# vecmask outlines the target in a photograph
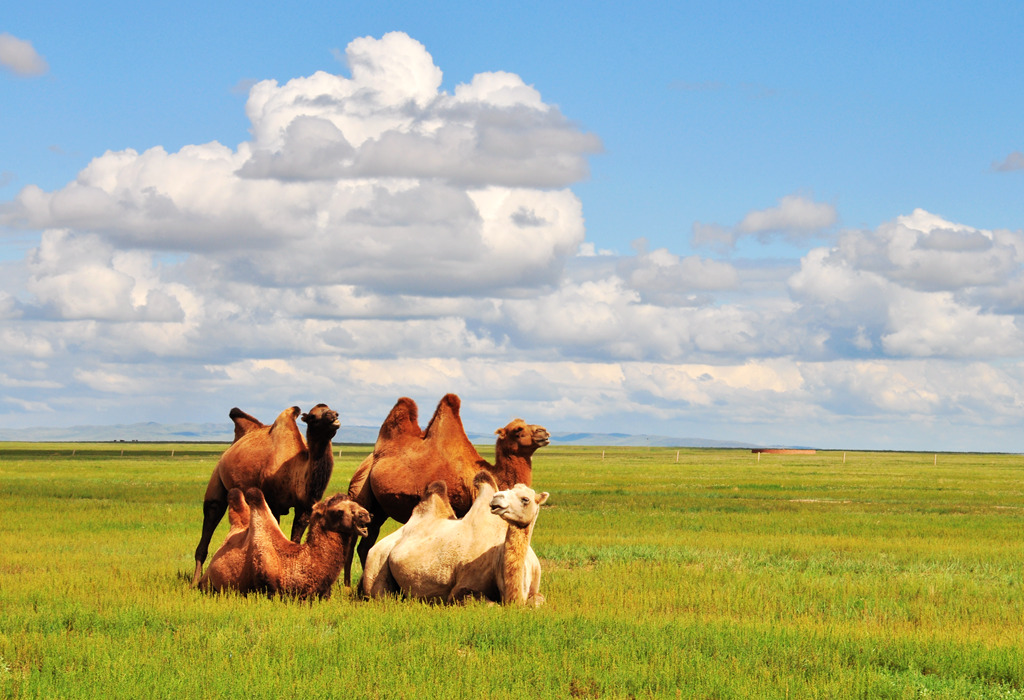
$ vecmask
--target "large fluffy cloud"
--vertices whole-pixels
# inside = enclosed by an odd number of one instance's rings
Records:
[[[254,139],[233,149],[217,143],[188,146],[172,154],[157,146],[141,153],[131,150],[107,153],[93,160],[74,182],[53,193],[27,186],[6,209],[4,220],[27,228],[71,228],[124,247],[203,253],[220,264],[217,275],[260,279],[277,286],[356,284],[383,292],[447,293],[551,283],[584,238],[580,201],[565,186],[587,175],[587,156],[601,148],[595,136],[581,132],[518,77],[508,73],[480,74],[450,95],[439,90],[441,74],[422,45],[400,32],[353,41],[347,49],[351,78],[321,72],[280,85],[266,80],[252,87],[247,107]]]
[[[994,291],[1021,284],[1022,238],[1021,232],[984,231],[952,223],[920,209],[871,231],[850,231],[842,234],[835,247],[814,249],[803,259],[801,269],[789,280],[794,298],[800,302],[805,322],[820,326],[828,335],[833,351],[845,355],[844,344],[865,353],[915,357],[1017,357],[1024,349],[1024,337],[1017,316],[1000,312],[981,302],[992,297]]]
[[[587,158],[601,146],[517,75],[484,72],[445,93],[439,70],[423,46],[402,33],[352,41],[346,52],[350,76],[326,74],[254,84],[246,104],[252,139],[232,147],[217,143],[103,153],[61,189],[28,186],[0,208],[0,224],[37,233],[38,242],[24,260],[0,262],[0,348],[7,362],[0,378],[0,413],[11,426],[49,420],[124,422],[131,419],[220,420],[233,404],[269,417],[286,404],[327,401],[341,409],[344,421],[374,424],[401,394],[429,404],[449,390],[463,394],[471,427],[493,429],[516,413],[558,429],[662,432],[754,441],[903,447],[898,421],[907,415],[934,429],[1014,424],[1024,402],[1024,332],[1024,234],[978,229],[917,210],[869,230],[836,230],[836,207],[794,194],[767,208],[753,209],[732,226],[694,224],[694,241],[726,252],[725,258],[649,248],[641,237],[630,255],[587,255],[582,204],[569,187],[587,174]],[[783,239],[806,250],[800,261],[735,257],[741,238]],[[876,443],[857,444],[866,429]]]

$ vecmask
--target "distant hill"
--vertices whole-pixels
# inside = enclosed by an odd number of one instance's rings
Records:
[[[166,424],[148,422],[142,423],[99,426],[42,427],[15,429],[0,429],[0,441],[53,442],[100,442],[121,441],[158,442],[230,442],[233,438],[233,430],[230,423],[194,423]],[[721,448],[751,448],[760,446],[741,442],[649,435],[636,435],[620,433],[603,433],[573,432],[575,433],[552,433],[552,443],[557,445],[608,446],[706,447]],[[379,427],[356,426],[342,426],[334,443],[371,444],[375,442]],[[471,433],[467,435],[474,444],[489,445],[495,440],[493,433]]]
[[[635,446],[680,447],[728,448],[753,448],[758,446],[742,442],[732,441],[722,441],[697,438],[685,438],[655,435],[612,433],[552,433],[552,440],[553,444],[568,445],[595,446]]]
[[[197,442],[230,442],[233,438],[233,429],[230,423],[201,423],[163,424],[152,422],[97,426],[91,425],[39,427],[16,429],[0,429],[0,441],[59,442],[105,442],[122,440],[127,441],[158,442],[164,441]]]

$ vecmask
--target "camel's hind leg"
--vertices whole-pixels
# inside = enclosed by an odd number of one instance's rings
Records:
[[[202,575],[202,567],[208,555],[209,545],[213,534],[227,509],[227,494],[217,472],[215,470],[208,485],[203,505],[203,522],[201,538],[195,551],[195,568],[192,583],[193,587],[197,586]]]
[[[390,568],[385,561],[378,571],[374,571],[372,575],[365,571],[360,583],[359,588],[364,598],[377,598],[382,597],[388,594],[397,594],[401,593],[401,589],[391,573]],[[371,562],[371,569],[375,568]]]

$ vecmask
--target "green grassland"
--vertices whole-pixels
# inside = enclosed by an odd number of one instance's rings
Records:
[[[542,561],[545,605],[536,611],[474,602],[450,608],[397,599],[364,602],[339,583],[330,601],[312,603],[202,594],[189,588],[204,486],[224,445],[3,444],[0,451],[0,697],[76,698],[80,697],[611,698],[1024,698],[1024,458],[1016,455],[822,452],[812,455],[757,455],[739,450],[547,447],[535,456],[534,487],[551,492],[532,542]],[[328,494],[342,490],[369,447],[342,446]],[[214,536],[212,552],[227,532],[225,521]]]

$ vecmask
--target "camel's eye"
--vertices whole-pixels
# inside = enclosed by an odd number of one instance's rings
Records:
[[[521,501],[524,506],[529,504],[530,503],[530,499],[528,497],[525,497],[521,498]]]

